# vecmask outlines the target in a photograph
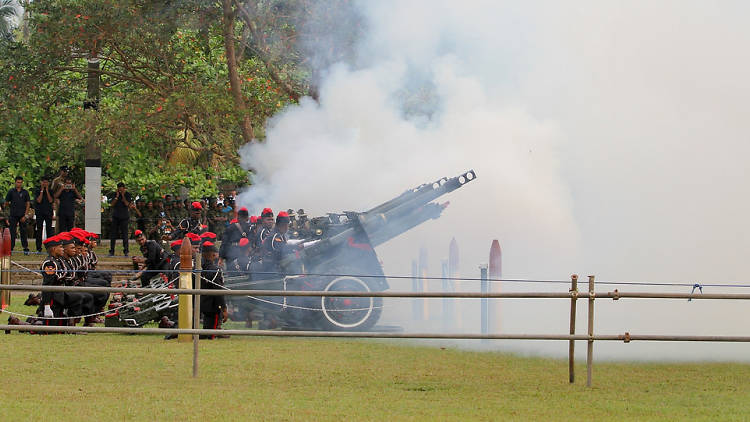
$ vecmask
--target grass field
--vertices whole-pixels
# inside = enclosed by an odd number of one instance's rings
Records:
[[[604,363],[595,365],[594,388],[585,388],[585,365],[577,366],[578,382],[571,386],[567,381],[567,361],[553,359],[525,358],[512,355],[417,346],[407,342],[360,340],[268,338],[237,338],[200,342],[200,370],[198,379],[192,379],[192,344],[164,340],[159,336],[99,335],[31,335],[16,333],[0,336],[0,417],[3,421],[46,420],[477,420],[747,420],[750,410],[750,366],[739,364],[678,364]],[[14,298],[13,310],[28,311],[19,298]]]

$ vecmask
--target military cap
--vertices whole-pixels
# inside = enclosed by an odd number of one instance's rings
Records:
[[[201,206],[200,202],[195,201],[191,203],[191,207],[193,211],[198,211],[203,209],[202,204]]]
[[[170,243],[170,248],[174,251],[178,250],[181,247],[182,243],[182,239],[178,239]]]
[[[287,212],[283,211],[280,211],[276,219],[276,224],[281,224],[288,223],[290,222],[290,218]]]
[[[249,212],[247,208],[245,207],[243,207],[238,210],[238,215],[247,217],[249,214]]]
[[[272,217],[274,216],[273,212],[271,208],[265,208],[262,210],[261,217]]]
[[[250,222],[253,224],[257,224],[259,219],[259,217],[257,216],[251,216],[250,218]]]
[[[55,246],[61,245],[61,242],[57,235],[49,237],[43,241],[43,244],[48,248]]]

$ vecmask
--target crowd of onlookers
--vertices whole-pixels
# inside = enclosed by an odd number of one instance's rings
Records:
[[[57,177],[43,176],[37,181],[27,181],[20,176],[16,177],[14,184],[0,203],[0,228],[9,227],[11,231],[11,242],[14,249],[19,238],[24,253],[30,252],[29,239],[34,239],[37,253],[42,251],[42,241],[53,234],[69,231],[74,227],[84,227],[85,206],[83,197],[70,176],[68,167],[62,166]],[[128,251],[127,242],[134,230],[141,230],[149,239],[160,240],[168,239],[181,220],[188,217],[188,206],[196,200],[167,194],[161,197],[148,198],[131,194],[123,183],[119,183],[117,190],[102,198],[102,215],[101,234],[103,239],[122,239],[125,255]],[[201,222],[220,239],[229,222],[236,217],[235,204],[236,190],[221,192],[214,196],[198,199],[202,206]],[[37,186],[27,189],[29,182]],[[114,243],[109,253],[114,253]]]

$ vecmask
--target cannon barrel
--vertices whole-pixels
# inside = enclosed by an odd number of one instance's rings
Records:
[[[301,259],[306,267],[318,266],[336,258],[331,252],[355,238],[361,244],[365,239],[372,247],[377,246],[405,232],[429,219],[438,218],[447,204],[438,204],[430,202],[445,194],[451,192],[463,186],[477,177],[473,169],[452,178],[442,178],[432,183],[424,184],[410,190],[367,211],[357,214],[357,218],[352,221],[349,227],[330,237],[322,239],[313,245],[302,250],[298,254],[288,255],[281,261],[281,267],[286,268],[292,263]]]

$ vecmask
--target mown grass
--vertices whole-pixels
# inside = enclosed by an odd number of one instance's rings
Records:
[[[0,413],[4,421],[45,420],[458,420],[746,420],[750,414],[750,366],[741,364],[674,364],[606,363],[594,365],[594,388],[585,388],[585,365],[577,366],[578,382],[568,385],[567,361],[555,359],[526,358],[505,354],[416,346],[408,342],[360,340],[237,337],[200,343],[200,369],[198,379],[191,378],[192,344],[163,340],[160,336],[98,335],[31,335],[15,333],[8,335],[0,334]]]

